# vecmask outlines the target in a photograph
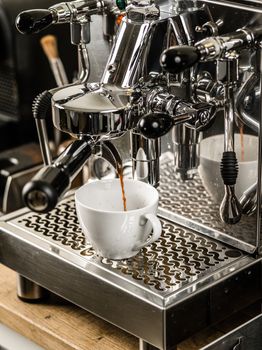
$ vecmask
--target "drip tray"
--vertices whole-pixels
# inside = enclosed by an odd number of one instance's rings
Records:
[[[20,217],[10,221],[10,224],[40,238],[50,242],[50,249],[59,254],[60,249],[64,249],[82,258],[86,261],[104,269],[133,284],[137,284],[137,288],[141,287],[150,293],[153,292],[159,294],[159,306],[166,300],[163,297],[189,285],[199,279],[205,279],[217,270],[227,266],[244,256],[241,251],[232,248],[215,241],[207,238],[164,219],[162,219],[162,223],[163,231],[160,239],[149,246],[142,249],[136,257],[120,261],[115,261],[108,259],[98,257],[91,246],[86,242],[79,225],[75,209],[74,198],[70,197],[57,206],[52,212],[43,215],[36,214],[31,212]]]
[[[45,214],[36,214],[24,209],[4,217],[0,225],[1,235],[0,243],[1,253],[1,262],[39,284],[161,349],[168,349],[194,332],[229,315],[233,312],[258,299],[261,295],[260,276],[260,261],[239,250],[170,221],[161,217],[163,231],[160,239],[142,250],[137,256],[126,260],[116,261],[98,257],[83,236],[76,214],[73,195],[66,197],[52,212]]]

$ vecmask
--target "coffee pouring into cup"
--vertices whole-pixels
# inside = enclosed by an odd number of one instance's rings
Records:
[[[162,230],[160,220],[156,217],[159,196],[157,190],[149,184],[140,181],[125,179],[125,192],[127,200],[127,211],[124,211],[120,184],[118,179],[110,179],[91,182],[84,185],[75,192],[75,197],[76,209],[79,222],[87,241],[90,242],[97,254],[103,257],[117,260],[131,257],[135,255],[144,247],[155,241],[160,237]]]

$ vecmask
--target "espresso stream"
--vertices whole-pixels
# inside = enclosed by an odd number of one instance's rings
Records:
[[[127,211],[126,203],[126,199],[124,186],[123,169],[122,164],[118,164],[117,169],[118,174],[120,182],[122,194],[122,198],[124,211]]]

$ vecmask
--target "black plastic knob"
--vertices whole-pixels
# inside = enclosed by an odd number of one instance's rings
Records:
[[[144,137],[154,139],[163,136],[168,133],[173,126],[173,120],[168,114],[158,113],[151,113],[153,114],[148,114],[141,118],[138,123],[138,128],[140,132]]]
[[[238,174],[238,163],[236,155],[237,154],[233,151],[226,151],[228,152],[223,152],[223,154],[220,167],[221,174],[224,184],[227,185],[231,186],[236,184],[236,182]]]
[[[17,17],[15,22],[16,26],[16,27],[20,33],[25,34],[30,34],[37,33],[41,31],[49,26],[53,23],[54,19],[53,15],[51,11],[46,9],[39,9],[35,10],[30,10],[21,12]]]
[[[192,46],[174,46],[162,52],[160,59],[160,63],[163,69],[168,72],[174,74],[178,74],[191,67],[201,59],[201,55],[199,51],[196,47]]]

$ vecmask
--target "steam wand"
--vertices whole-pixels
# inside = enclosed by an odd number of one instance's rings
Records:
[[[225,129],[224,134],[224,150],[221,162],[221,174],[225,188],[225,194],[220,206],[220,216],[222,221],[228,224],[235,224],[240,221],[242,213],[242,207],[235,194],[235,186],[238,173],[238,164],[234,148],[234,130],[233,132],[234,123],[235,107],[234,90],[237,79],[238,69],[238,56],[234,51],[227,54],[224,60],[218,61],[218,80],[219,78],[219,69],[221,64],[225,64],[227,72],[226,77],[227,80],[224,84],[224,124]]]

